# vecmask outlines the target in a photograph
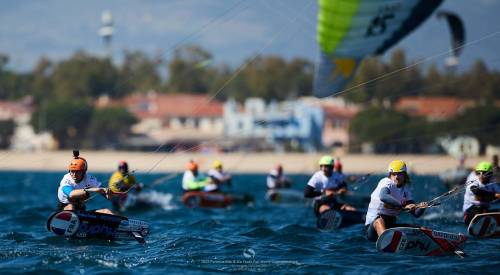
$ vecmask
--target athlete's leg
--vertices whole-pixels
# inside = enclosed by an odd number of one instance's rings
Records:
[[[375,219],[372,224],[375,231],[377,235],[377,238],[387,229],[386,224],[386,223],[383,218],[379,217]]]
[[[385,230],[396,226],[396,217],[394,216],[390,216],[381,214],[374,220],[373,225],[376,231],[378,236],[380,236]]]
[[[366,226],[366,236],[368,240],[373,242],[377,241],[378,237],[377,233],[373,225],[373,221],[372,223]]]
[[[68,204],[65,206],[64,206],[63,210],[67,210],[71,211],[76,209],[73,204],[70,203]]]
[[[97,209],[99,210],[95,210],[95,212],[106,214],[115,215],[111,210],[107,209]]]
[[[412,224],[394,224],[393,228],[394,227],[406,227],[419,228],[423,226]]]
[[[319,206],[318,213],[320,214],[331,209],[332,208],[328,205],[326,204],[322,204],[324,205]]]
[[[480,206],[472,205],[474,206],[469,207],[464,213],[464,221],[467,226],[468,226],[473,218],[478,214],[485,213],[486,209]]]
[[[348,204],[343,204],[340,208],[340,210],[349,211],[357,211],[357,209],[352,206]]]

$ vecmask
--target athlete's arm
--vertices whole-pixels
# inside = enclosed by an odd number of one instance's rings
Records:
[[[227,182],[226,183],[230,181],[232,177],[230,174],[223,174],[223,182]]]
[[[320,196],[316,201],[317,203],[322,204],[328,203],[331,202],[336,202],[336,199],[333,193],[327,193],[329,192],[325,193],[325,194]]]
[[[416,217],[420,217],[425,211],[426,207],[427,209],[427,204],[426,202],[420,203],[418,205],[412,200],[408,201],[407,201],[404,207],[404,208],[409,210],[412,215]]]
[[[498,193],[493,193],[483,189],[475,185],[474,185],[470,187],[471,192],[480,200],[491,201],[493,200],[499,197],[497,197]]]
[[[65,193],[68,198],[68,200],[73,202],[75,201],[79,201],[87,199],[89,196],[88,192],[87,191],[83,189],[79,189],[73,190],[74,189],[70,186],[65,186],[63,189],[64,195]]]
[[[112,193],[112,191],[108,188],[95,187],[93,188],[79,189],[86,193],[98,193],[102,195],[107,199],[109,198],[109,197]],[[77,191],[79,190],[74,190]]]
[[[144,189],[144,184],[142,183],[136,183],[134,186],[134,187],[138,193],[139,192],[142,191],[143,187]]]
[[[209,175],[208,177],[212,180],[213,183],[217,184],[221,184],[222,182],[222,181],[213,175]]]
[[[423,207],[421,208],[418,207],[413,210],[415,211],[411,211],[412,215],[416,217],[420,217],[425,211],[427,209]]]
[[[321,195],[322,193],[320,191],[316,191],[315,188],[309,185],[306,185],[304,189],[304,197],[307,198],[313,198]]]
[[[277,178],[276,182],[279,189],[280,188],[284,188],[286,187],[286,183],[283,178]]]
[[[345,181],[341,181],[343,182],[339,184],[339,188],[337,189],[335,193],[340,195],[343,194],[347,193],[348,189],[347,191],[347,183]]]
[[[402,206],[400,202],[396,199],[390,195],[390,192],[389,188],[385,187],[383,187],[380,191],[379,196],[380,200],[384,203],[394,207],[396,207],[398,208]]]
[[[486,190],[494,194],[494,200],[496,200],[500,199],[500,182],[495,182],[497,183],[491,183],[486,186]]]

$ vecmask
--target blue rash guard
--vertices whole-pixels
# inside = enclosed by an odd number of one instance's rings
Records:
[[[75,189],[71,186],[65,186],[63,188],[62,186],[62,191],[68,198],[70,195],[71,191],[72,191]]]

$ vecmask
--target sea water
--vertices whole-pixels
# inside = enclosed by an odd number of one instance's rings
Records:
[[[462,259],[452,255],[441,257],[420,257],[376,252],[375,244],[365,239],[363,225],[358,225],[331,232],[320,232],[315,227],[315,219],[310,205],[305,203],[281,205],[265,201],[265,174],[246,174],[234,175],[232,187],[228,191],[236,193],[250,193],[256,198],[253,206],[236,206],[225,209],[187,209],[180,201],[180,174],[168,177],[164,174],[138,174],[136,178],[145,185],[144,192],[151,192],[151,196],[158,204],[154,207],[126,211],[122,215],[150,222],[151,231],[145,245],[133,241],[67,240],[46,230],[47,217],[53,212],[57,203],[57,189],[64,172],[0,172],[0,274],[33,272],[40,273],[92,274],[97,273],[145,273],[150,274],[179,273],[200,274],[220,272],[339,273],[365,274],[376,273],[406,274],[437,273],[496,273],[500,265],[500,239],[477,239],[469,237],[464,248],[467,257]],[[441,206],[431,209],[422,217],[417,219],[405,213],[400,219],[406,222],[417,223],[433,229],[450,232],[467,232],[461,217],[461,204],[464,196],[460,194],[445,201]],[[435,176],[412,176],[412,187],[417,201],[428,200],[448,190]],[[350,188],[368,196],[382,175],[372,177]],[[302,190],[308,179],[308,175],[291,175],[295,189]],[[89,208],[111,207],[105,199],[98,196],[89,201]],[[103,182],[107,182],[109,174],[93,174]],[[162,178],[168,178],[163,182],[157,182]]]

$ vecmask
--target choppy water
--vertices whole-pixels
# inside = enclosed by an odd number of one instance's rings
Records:
[[[179,184],[181,176],[150,188],[161,205],[154,209],[128,211],[126,216],[151,222],[152,230],[144,246],[134,242],[111,242],[95,240],[67,240],[53,235],[45,229],[46,220],[56,205],[56,190],[63,173],[42,173],[0,172],[0,274],[10,273],[41,272],[83,274],[92,273],[195,273],[247,271],[251,272],[350,273],[413,273],[459,272],[495,273],[500,266],[500,240],[468,238],[464,251],[469,255],[462,260],[454,256],[436,257],[417,257],[378,253],[374,244],[365,240],[361,225],[327,233],[316,230],[312,210],[304,205],[275,205],[265,201],[265,175],[235,175],[233,187],[235,192],[250,192],[257,198],[254,207],[237,207],[213,210],[187,209],[179,202],[180,189]],[[405,220],[439,230],[465,233],[460,211],[462,196],[432,210],[422,218],[416,220],[406,215]],[[445,191],[437,177],[412,177],[416,199],[427,200]],[[368,195],[380,177],[371,177],[368,181],[359,185],[359,191]],[[296,174],[293,178],[296,189],[301,189],[309,177]],[[139,175],[138,179],[146,185],[165,175]],[[91,201],[90,208],[109,207],[108,203],[101,197]],[[107,174],[94,174],[103,181],[107,180]]]

